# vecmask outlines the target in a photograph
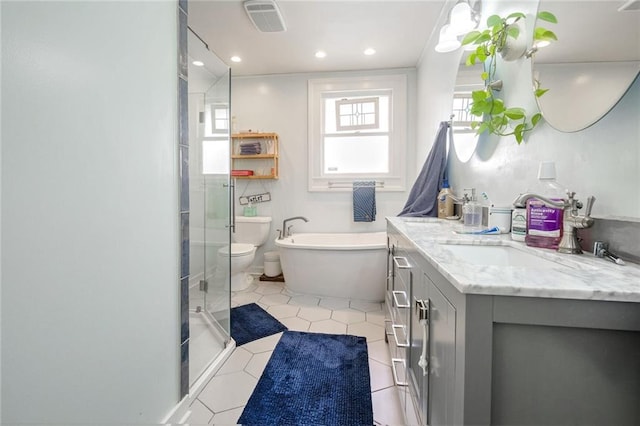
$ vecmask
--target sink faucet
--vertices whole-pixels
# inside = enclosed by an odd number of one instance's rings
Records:
[[[282,228],[281,230],[277,230],[279,231],[279,235],[278,239],[282,239],[287,237],[291,234],[290,230],[292,226],[286,227],[287,223],[294,220],[303,220],[304,222],[308,222],[309,220],[305,217],[301,216],[298,216],[294,217],[288,218],[283,221]]]
[[[535,198],[541,201],[549,207],[559,208],[563,209],[563,235],[558,247],[557,251],[561,253],[578,254],[582,253],[577,237],[577,229],[582,229],[591,227],[595,221],[590,215],[595,199],[593,196],[588,197],[585,213],[583,216],[578,215],[578,209],[582,208],[582,203],[575,198],[575,192],[567,191],[567,198],[557,201],[532,193],[528,193],[520,194],[513,203],[514,207],[526,207],[526,201],[531,198]]]

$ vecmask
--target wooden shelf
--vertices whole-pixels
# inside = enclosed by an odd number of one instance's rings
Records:
[[[260,133],[248,132],[246,133],[236,133],[231,135],[231,154],[232,170],[253,170],[255,174],[251,176],[232,176],[236,179],[278,179],[279,167],[279,142],[277,133]],[[256,154],[244,155],[240,154],[240,143],[252,140],[259,142],[261,147],[261,154]],[[270,172],[270,174],[264,174]]]

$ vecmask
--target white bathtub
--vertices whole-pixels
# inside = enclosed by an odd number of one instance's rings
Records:
[[[275,242],[279,251],[286,287],[295,293],[354,299],[368,301],[382,302],[384,298],[386,271],[386,232],[376,232],[374,233],[301,233]]]

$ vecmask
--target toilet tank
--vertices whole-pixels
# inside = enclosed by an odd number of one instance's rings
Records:
[[[272,219],[271,217],[255,216],[251,217],[241,216],[235,216],[235,232],[232,233],[233,242],[253,244],[255,246],[260,246],[266,242],[270,233],[270,226]]]

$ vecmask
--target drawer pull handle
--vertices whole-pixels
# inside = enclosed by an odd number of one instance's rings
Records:
[[[404,325],[394,325],[396,324],[392,325],[392,332],[397,346],[400,347],[408,347],[410,346]],[[405,335],[406,343],[400,343],[396,332],[397,329],[402,329]]]
[[[397,362],[402,364],[405,371],[406,373],[406,367],[405,360],[403,359],[397,358],[393,358],[391,359],[392,363],[392,370],[393,378],[395,385],[400,386],[408,386],[408,382],[400,382],[398,379],[398,375],[396,370],[396,366]]]
[[[410,304],[409,300],[405,291],[400,291],[396,290],[398,291],[392,291],[392,293],[395,304],[398,308],[409,308]],[[398,294],[402,294],[404,298],[404,303],[401,304],[398,300],[397,296]]]
[[[397,256],[393,256],[393,260],[396,265],[398,269],[411,269],[412,267],[409,263],[406,257]]]

